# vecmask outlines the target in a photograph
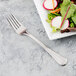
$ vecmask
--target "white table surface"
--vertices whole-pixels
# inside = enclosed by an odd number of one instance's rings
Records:
[[[76,36],[73,36],[62,39],[51,41],[48,38],[40,20],[40,18],[34,5],[33,0],[0,0],[0,76],[76,76]],[[50,48],[51,48],[55,51],[67,58],[68,58],[68,63],[67,65],[62,67],[63,66],[58,65],[47,53],[47,52],[36,43],[31,39],[27,37],[17,35],[8,23],[5,17],[9,15],[11,13],[13,13],[18,19],[20,21],[27,27],[27,30],[35,36]]]

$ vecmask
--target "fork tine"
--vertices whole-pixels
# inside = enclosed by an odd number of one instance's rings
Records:
[[[22,25],[18,20],[13,14],[11,14],[12,18],[16,21],[14,22],[18,22],[17,23],[20,27]]]
[[[19,26],[18,22],[14,19],[12,15],[10,15],[11,20],[12,20],[17,28],[19,28]]]
[[[16,30],[17,28],[9,17],[8,18],[6,17],[7,20],[12,27]]]
[[[12,15],[8,15],[10,16],[6,18],[7,20],[14,29],[17,34],[23,34],[21,33],[26,32],[26,28],[16,19],[14,15],[10,14]]]

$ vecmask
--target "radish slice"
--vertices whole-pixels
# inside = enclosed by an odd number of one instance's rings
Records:
[[[53,5],[52,0],[45,0],[43,4],[43,7],[47,10],[52,10],[56,8],[58,4],[56,0],[54,0],[54,8]]]
[[[53,18],[51,24],[53,26],[57,28],[60,28],[62,22],[61,19],[63,17],[60,16],[56,16],[58,17]],[[61,29],[61,30],[65,29],[69,27],[69,20],[65,20],[65,21]]]

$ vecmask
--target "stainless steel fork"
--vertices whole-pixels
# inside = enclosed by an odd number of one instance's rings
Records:
[[[17,34],[24,35],[28,36],[34,40],[46,50],[52,57],[53,58],[55,59],[58,64],[62,65],[66,65],[67,63],[67,59],[60,55],[55,52],[44,45],[44,44],[31,34],[27,32],[25,27],[21,24],[13,14],[10,14],[12,15],[8,15],[10,16],[6,18],[9,23],[14,29]]]

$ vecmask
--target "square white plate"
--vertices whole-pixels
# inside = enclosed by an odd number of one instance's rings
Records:
[[[74,35],[76,34],[76,32],[65,33],[61,34],[60,32],[54,33],[52,33],[52,30],[50,26],[46,21],[48,12],[43,8],[43,4],[42,6],[44,0],[34,0],[34,2],[38,11],[39,14],[44,27],[50,40],[58,39],[61,38],[69,36]]]

